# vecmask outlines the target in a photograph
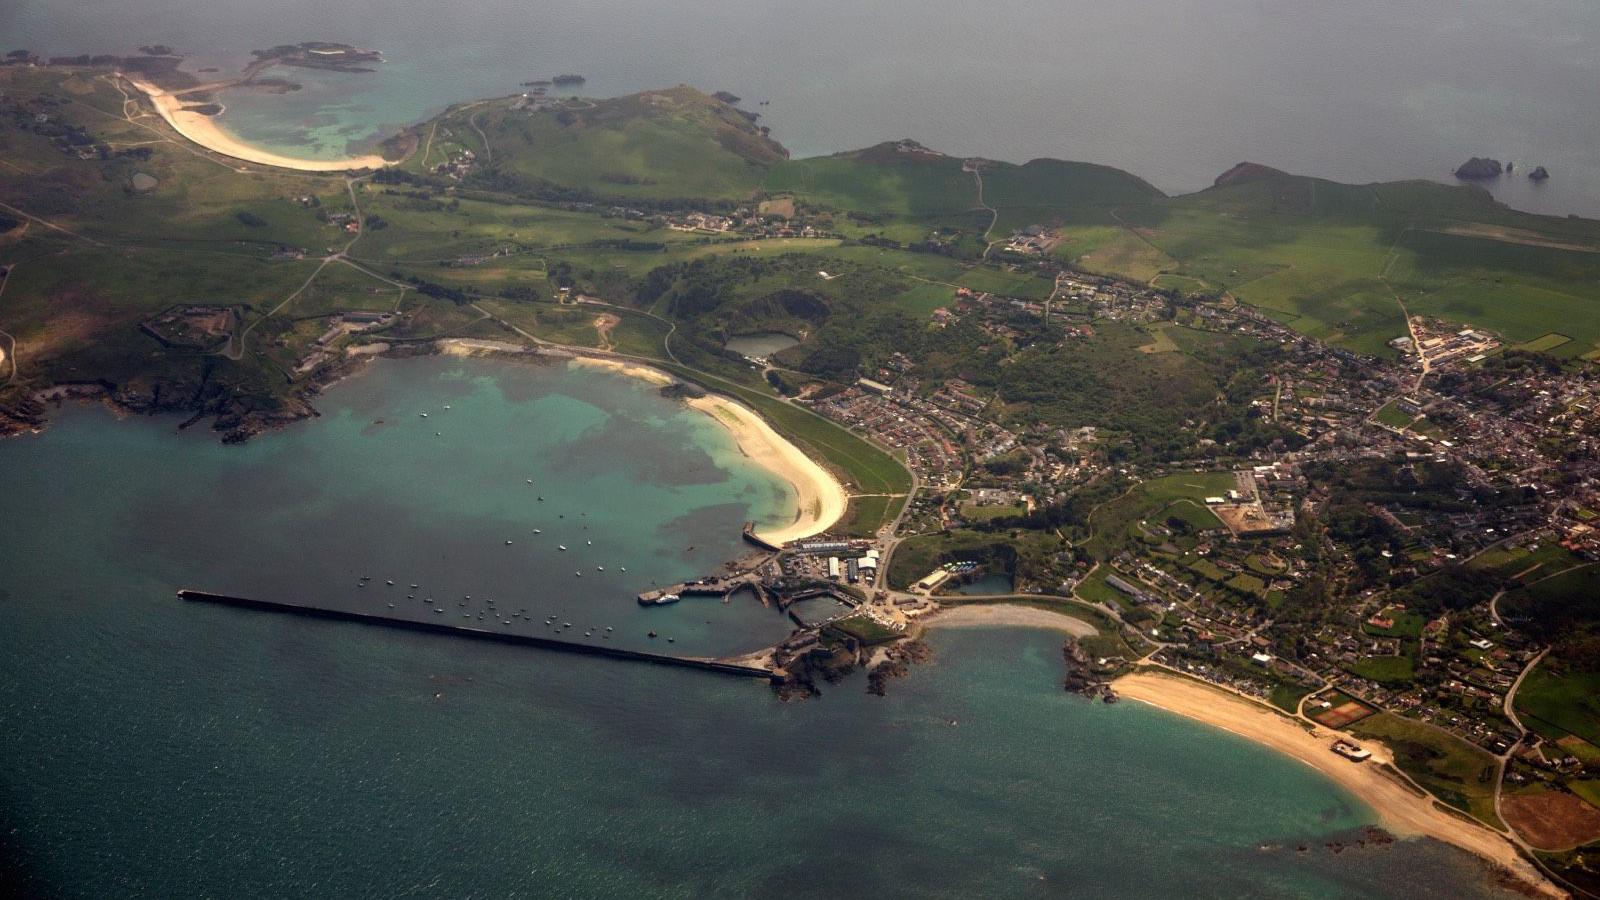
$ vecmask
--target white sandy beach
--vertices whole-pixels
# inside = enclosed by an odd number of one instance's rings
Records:
[[[1392,761],[1392,753],[1380,743],[1364,739],[1358,742],[1374,754],[1371,760],[1356,764],[1332,753],[1329,746],[1339,734],[1323,727],[1310,730],[1254,701],[1175,675],[1141,672],[1123,676],[1112,683],[1120,697],[1143,702],[1233,733],[1309,765],[1358,796],[1375,811],[1382,825],[1399,837],[1426,836],[1460,847],[1504,868],[1551,896],[1564,896],[1527,862],[1507,838],[1483,826],[1435,808],[1432,798],[1419,797],[1378,766]]]
[[[847,508],[848,496],[837,480],[821,466],[770,427],[764,419],[748,408],[720,395],[710,394],[700,398],[686,399],[687,405],[711,416],[732,434],[741,452],[753,462],[788,482],[797,494],[797,508],[794,520],[785,526],[756,532],[762,539],[777,545],[823,532],[841,519]],[[665,386],[677,380],[669,374],[646,365],[613,359],[580,356],[572,359],[570,364],[614,372]]]
[[[389,164],[381,155],[373,154],[328,160],[317,160],[288,157],[246,144],[223,130],[212,117],[183,109],[184,101],[144,80],[125,75],[125,79],[146,95],[164,120],[182,136],[204,148],[242,161],[308,172],[339,172],[352,169],[379,169]]]
[[[769,543],[779,544],[808,537],[826,531],[844,516],[849,498],[842,486],[821,466],[775,431],[759,416],[750,409],[717,394],[686,401],[688,405],[711,415],[731,432],[741,451],[756,464],[772,472],[791,484],[797,495],[796,518],[786,526],[758,531],[757,535]]]
[[[599,369],[644,380],[654,384],[665,386],[673,383],[676,379],[664,371],[640,364],[613,359],[585,356],[575,356],[570,361],[571,365],[588,368]]]
[[[1037,607],[1005,603],[973,604],[944,607],[923,620],[931,627],[984,627],[1005,626],[1032,627],[1060,631],[1076,637],[1085,637],[1096,633],[1097,629],[1086,621],[1058,612]]]

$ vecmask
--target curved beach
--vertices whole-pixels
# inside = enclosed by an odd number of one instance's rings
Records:
[[[1028,627],[1059,631],[1075,637],[1086,637],[1097,633],[1097,629],[1090,623],[1067,614],[1037,607],[1007,603],[957,605],[943,607],[923,620],[930,627]]]
[[[777,432],[752,410],[721,395],[710,394],[699,398],[686,399],[687,405],[709,415],[732,434],[741,452],[755,464],[771,472],[790,484],[796,493],[797,510],[794,520],[782,527],[757,531],[757,537],[774,544],[797,540],[826,531],[843,517],[848,504],[848,496],[843,487],[829,472]],[[596,357],[580,356],[572,359],[570,364],[610,371],[662,385],[672,384],[677,380],[666,372],[641,364]]]
[[[1392,752],[1380,743],[1368,739],[1359,742],[1374,755],[1368,762],[1355,763],[1338,756],[1328,749],[1338,733],[1324,728],[1304,727],[1263,705],[1178,675],[1138,672],[1117,678],[1112,685],[1121,697],[1145,703],[1220,728],[1305,763],[1354,793],[1375,811],[1381,823],[1398,837],[1427,836],[1471,852],[1501,867],[1550,896],[1563,896],[1504,836],[1486,827],[1436,808],[1431,797],[1420,797],[1379,766],[1392,763]]]
[[[757,536],[774,545],[808,537],[827,530],[843,517],[849,500],[845,490],[825,469],[774,430],[755,412],[722,396],[708,395],[687,400],[688,405],[709,414],[730,431],[741,451],[756,464],[772,472],[789,483],[796,492],[798,509],[794,520],[787,525],[757,532]]]
[[[195,144],[223,155],[242,161],[308,172],[340,172],[353,169],[377,169],[390,165],[381,155],[373,154],[326,160],[315,160],[290,157],[270,152],[243,142],[223,130],[212,117],[183,109],[184,103],[180,98],[143,80],[124,74],[123,78],[147,96],[156,110],[175,131]]]

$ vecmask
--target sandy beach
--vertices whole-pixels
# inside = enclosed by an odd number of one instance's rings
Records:
[[[757,531],[758,536],[771,543],[780,544],[824,532],[843,517],[849,500],[845,490],[830,473],[770,427],[761,417],[748,408],[720,395],[686,399],[687,405],[711,416],[732,434],[741,452],[755,463],[780,477],[792,486],[797,496],[797,512],[794,520],[785,526]],[[605,370],[665,386],[678,380],[666,372],[641,364],[614,359],[581,356],[571,359],[572,365]]]
[[[1011,626],[1040,628],[1059,631],[1079,638],[1095,634],[1097,629],[1087,622],[1069,615],[1037,607],[1005,603],[988,604],[973,604],[944,607],[923,620],[931,627],[980,627]]]
[[[785,526],[757,531],[758,536],[770,543],[780,544],[824,532],[842,518],[846,510],[848,498],[842,486],[821,466],[771,428],[766,422],[750,409],[718,395],[687,400],[688,405],[712,416],[732,433],[741,451],[754,462],[789,482],[797,494],[797,511],[795,519]]]
[[[1328,747],[1339,733],[1323,728],[1308,729],[1256,702],[1176,675],[1142,672],[1119,677],[1112,685],[1122,698],[1140,701],[1231,732],[1311,766],[1361,798],[1376,813],[1381,824],[1399,837],[1426,836],[1460,847],[1510,871],[1551,896],[1564,896],[1520,855],[1510,840],[1491,830],[1435,808],[1431,799],[1418,796],[1377,765],[1392,762],[1392,754],[1384,745],[1367,739],[1358,742],[1373,753],[1371,761],[1354,763],[1332,753]]]
[[[613,359],[585,356],[575,356],[570,361],[571,365],[587,368],[604,370],[618,374],[641,379],[657,385],[665,386],[674,383],[676,379],[664,371],[644,365]]]
[[[378,169],[389,164],[381,155],[373,154],[328,160],[301,159],[281,155],[246,144],[223,130],[212,117],[185,110],[183,100],[143,80],[125,75],[125,79],[146,95],[164,120],[182,136],[204,148],[242,161],[308,172],[337,172],[353,169]]]

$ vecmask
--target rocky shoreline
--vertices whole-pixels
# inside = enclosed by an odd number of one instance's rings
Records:
[[[1070,693],[1075,693],[1092,700],[1098,698],[1108,704],[1118,702],[1118,695],[1109,682],[1098,669],[1093,659],[1081,646],[1076,638],[1069,637],[1063,642],[1062,653],[1067,673],[1064,679],[1064,689]]]
[[[286,395],[269,403],[256,401],[208,381],[202,373],[198,381],[158,381],[146,384],[120,384],[108,381],[59,382],[20,397],[8,405],[0,405],[0,438],[36,433],[48,427],[50,415],[68,401],[100,401],[119,415],[188,414],[178,428],[187,429],[210,417],[212,430],[221,433],[222,444],[239,444],[265,432],[321,416],[311,400],[332,385],[360,371],[373,356],[361,355],[341,358],[318,369]],[[379,355],[389,358],[431,355],[442,351],[437,344],[396,346]]]

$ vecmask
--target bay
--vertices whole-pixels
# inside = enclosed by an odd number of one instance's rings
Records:
[[[67,407],[43,434],[0,442],[0,759],[0,882],[48,896],[850,896],[1497,896],[1475,859],[1428,840],[1342,849],[1373,814],[1317,773],[1228,735],[1137,704],[1094,705],[1062,693],[1058,635],[1006,628],[934,631],[935,658],[876,698],[856,676],[809,702],[784,704],[760,682],[372,627],[179,602],[179,584],[377,609],[416,583],[617,627],[618,638],[647,646],[646,627],[680,636],[679,648],[709,653],[756,647],[788,632],[786,620],[749,598],[644,610],[631,601],[632,583],[682,578],[738,550],[738,522],[783,513],[784,486],[745,464],[723,431],[640,382],[597,371],[432,357],[377,364],[322,397],[322,418],[230,448],[169,418],[117,420],[100,408]],[[530,527],[629,561],[629,580],[572,579],[567,553],[525,549]]]

